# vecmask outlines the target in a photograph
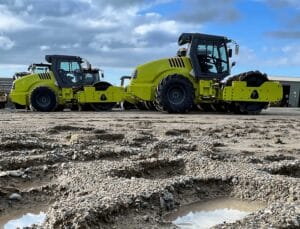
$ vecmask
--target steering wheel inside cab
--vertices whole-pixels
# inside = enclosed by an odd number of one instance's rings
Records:
[[[79,69],[77,69],[73,71],[74,79],[76,83],[82,82],[84,80],[84,76],[83,72]]]

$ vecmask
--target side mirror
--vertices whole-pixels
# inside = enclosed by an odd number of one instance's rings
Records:
[[[232,57],[232,49],[229,49],[228,52],[229,59],[230,58]]]
[[[235,61],[231,63],[231,68],[235,66],[236,66],[236,62]]]
[[[104,78],[104,71],[101,69],[99,69],[100,74],[101,78]]]
[[[90,70],[92,69],[92,67],[90,63],[88,61],[87,64],[87,69]]]
[[[239,53],[239,45],[236,45],[235,48],[235,55],[238,55]]]

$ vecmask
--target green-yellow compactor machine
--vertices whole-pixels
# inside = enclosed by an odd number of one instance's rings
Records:
[[[199,107],[205,110],[211,109],[244,114],[258,114],[270,104],[282,100],[282,85],[278,82],[268,80],[267,76],[257,71],[252,71],[230,76],[230,69],[235,63],[229,63],[233,53],[232,45],[237,55],[239,46],[233,41],[225,37],[196,33],[184,33],[179,36],[178,45],[185,47],[178,50],[177,56],[154,61],[138,66],[130,77],[123,77],[122,81],[127,78],[131,79],[128,85],[114,86],[100,79],[100,70],[92,68],[88,62],[77,56],[53,55],[47,55],[45,67],[41,72],[32,72],[15,80],[10,95],[10,100],[18,107],[26,107],[38,111],[47,112],[61,110],[65,107],[79,107],[84,108],[89,107],[97,111],[102,110],[110,110],[117,104],[129,104],[170,113],[183,113]]]

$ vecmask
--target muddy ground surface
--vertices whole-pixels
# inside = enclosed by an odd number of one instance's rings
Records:
[[[182,115],[172,115],[153,112],[123,112],[119,111],[107,112],[66,112],[44,113],[9,110],[0,110],[0,218],[19,210],[47,206],[47,218],[41,228],[176,228],[171,223],[165,220],[164,215],[184,205],[198,201],[224,197],[266,202],[266,207],[234,223],[219,225],[215,228],[257,228],[261,227],[300,228],[300,109],[280,109],[272,108],[258,116],[198,113]]]

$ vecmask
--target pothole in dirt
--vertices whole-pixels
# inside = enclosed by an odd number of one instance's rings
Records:
[[[153,143],[153,142],[157,141],[157,137],[156,139],[151,133],[145,131],[141,131],[143,132],[137,133],[133,136],[127,136],[126,141],[125,139],[124,144],[130,145],[132,147],[142,147],[142,146],[147,144],[148,145]]]
[[[272,162],[286,160],[295,160],[295,157],[291,156],[289,156],[281,154],[277,154],[273,155],[268,155],[264,157],[264,160],[270,161]]]
[[[204,222],[204,217],[213,221],[213,225],[239,219],[266,206],[264,203],[257,202],[250,195],[246,197],[247,200],[240,199],[239,193],[236,193],[235,180],[230,178],[226,179],[222,179],[208,178],[209,179],[180,178],[160,192],[142,196],[144,198],[137,198],[136,203],[130,206],[135,206],[134,209],[128,209],[124,215],[118,215],[118,222],[114,225],[126,228],[126,226],[131,227],[125,223],[131,221],[131,226],[134,225],[135,219],[141,218],[144,227],[156,225],[163,228],[174,228],[175,225],[182,228],[202,228],[199,226],[205,226],[207,227],[212,225],[206,224],[199,224],[198,218],[201,223]],[[188,214],[188,223],[185,222],[184,216]],[[221,218],[225,214],[230,217]],[[239,218],[234,218],[230,216],[239,216]],[[135,209],[138,205],[141,209]],[[194,223],[189,221],[195,219]],[[139,212],[139,217],[136,212]],[[221,220],[216,222],[216,219]]]
[[[230,223],[243,218],[247,215],[251,213],[266,207],[264,203],[260,202],[248,201],[226,197],[224,198],[219,198],[211,200],[198,202],[183,206],[178,209],[178,210],[168,214],[165,216],[165,220],[170,221],[174,224],[180,228],[208,228],[225,222]]]
[[[16,210],[0,217],[0,228],[7,229],[11,229],[27,227],[31,226],[33,224],[38,225],[42,224],[45,221],[46,217],[45,211],[46,212],[48,208],[46,205],[42,205],[44,206],[37,206],[33,208],[22,209]]]
[[[72,131],[91,131],[95,129],[92,127],[82,127],[66,125],[59,125],[52,127],[46,131],[50,134],[57,134],[61,132]]]
[[[29,167],[26,169],[12,170],[0,172],[0,194],[1,192],[1,188],[5,187],[9,189],[15,190],[16,191],[29,189],[35,187],[39,187],[47,185],[50,185],[52,180],[56,179],[56,176],[52,169],[45,165],[46,166],[37,167],[33,168]]]
[[[103,132],[105,133],[95,134],[96,133],[92,134],[72,134],[66,137],[68,141],[70,144],[83,143],[87,143],[90,145],[91,145],[98,141],[107,141],[109,142],[122,140],[125,138],[124,134],[114,133],[107,133]]]
[[[164,179],[169,178],[175,176],[184,175],[185,165],[184,161],[183,159],[173,160],[166,160],[165,159],[161,160],[143,161],[136,165],[136,166],[119,169],[111,170],[109,175],[114,176],[127,178],[129,179],[133,177],[139,178],[152,179]]]
[[[265,171],[273,175],[282,175],[291,177],[296,178],[300,178],[300,164],[290,164],[286,165],[283,165],[271,168],[264,169],[264,171]]]
[[[211,159],[216,161],[231,162],[235,162],[236,160],[236,159],[233,154],[226,153],[222,151],[216,151],[214,152],[205,152],[204,155],[205,155]]]
[[[0,151],[8,151],[21,150],[25,150],[42,149],[46,150],[52,148],[50,145],[44,144],[37,141],[14,141],[16,140],[12,141],[2,142],[0,145]]]
[[[190,130],[188,129],[169,129],[171,130],[167,130],[165,133],[166,136],[176,136],[185,135],[190,133]]]

